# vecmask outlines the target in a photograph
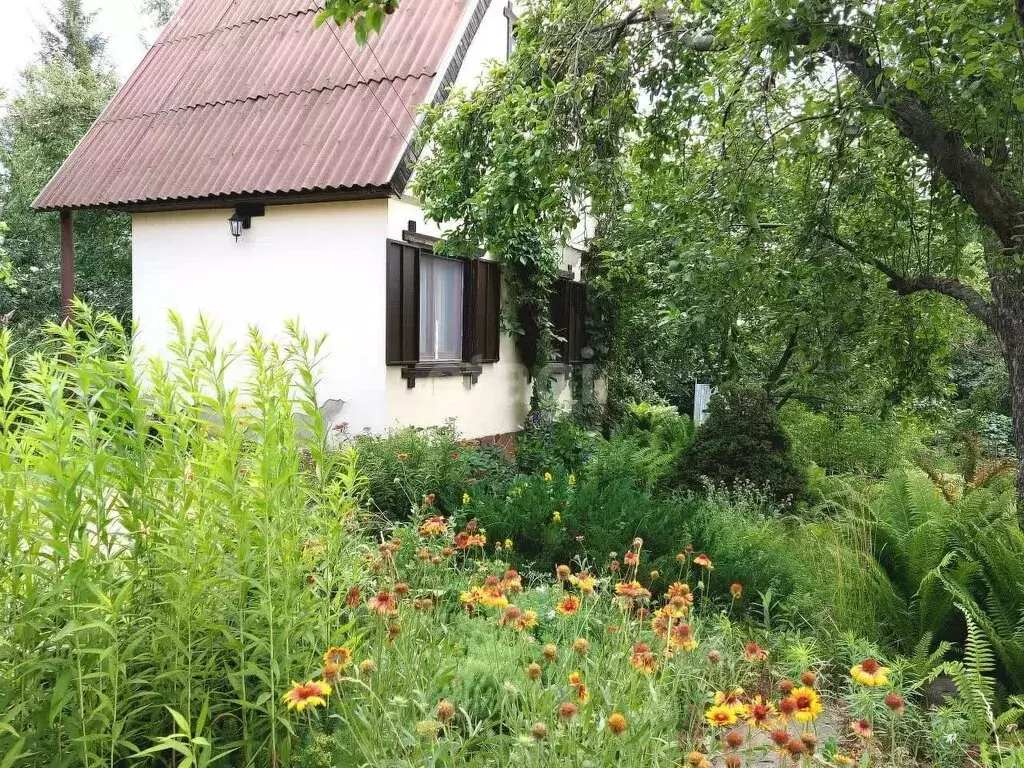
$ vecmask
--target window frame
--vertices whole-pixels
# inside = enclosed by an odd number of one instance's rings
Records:
[[[420,247],[418,275],[419,279],[419,363],[426,364],[459,363],[464,361],[467,333],[467,273],[464,260],[441,256],[434,253],[432,248]],[[428,341],[433,334],[434,340],[434,350],[438,348],[436,327],[432,330],[427,328],[427,319],[424,315],[424,280],[425,274],[424,265],[429,263],[429,259],[449,266],[453,264],[459,267],[458,275],[459,287],[456,307],[449,308],[445,313],[445,319],[458,323],[459,336],[456,348],[443,350],[452,355],[441,357],[425,356],[424,343],[425,334]],[[436,268],[430,268],[431,278],[434,283],[434,300],[432,308],[436,315],[437,306],[436,279]]]

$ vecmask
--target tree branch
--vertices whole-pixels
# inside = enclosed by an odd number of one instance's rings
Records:
[[[900,133],[931,160],[986,225],[994,231],[1006,249],[1024,250],[1024,199],[1000,179],[978,154],[969,148],[959,133],[940,124],[925,103],[909,89],[895,85],[886,77],[883,69],[861,45],[848,38],[840,31],[834,31],[817,49],[834,60],[854,75],[874,102],[888,110],[890,118]],[[711,35],[693,36],[690,49],[702,52],[719,50],[725,47]],[[1024,26],[1024,0],[1016,0],[1015,8],[1020,21]],[[811,44],[811,33],[807,31],[796,39],[802,46]]]
[[[984,160],[967,146],[960,134],[939,124],[930,110],[914,93],[889,81],[880,65],[874,62],[864,48],[841,34],[833,34],[822,47],[823,52],[841,64],[856,77],[874,101],[888,110],[898,131],[937,166],[958,192],[976,212],[981,220],[995,232],[1003,246],[1009,249],[1020,249],[1024,243],[1024,200],[985,164]]]
[[[799,337],[799,328],[795,328],[789,337],[788,342],[780,358],[766,379],[765,389],[770,393],[780,381],[783,375],[798,347]]]
[[[996,319],[994,306],[972,287],[953,278],[929,275],[910,277],[901,274],[877,258],[864,255],[850,243],[837,235],[821,229],[819,235],[846,251],[859,261],[876,269],[888,278],[889,288],[899,295],[908,295],[919,292],[930,291],[955,299],[964,305],[968,311],[992,330],[996,330]]]

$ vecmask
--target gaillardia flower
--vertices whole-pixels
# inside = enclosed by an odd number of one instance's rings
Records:
[[[737,723],[738,719],[737,713],[735,709],[724,705],[714,705],[707,710],[704,716],[711,727],[721,728],[733,726]]]
[[[796,721],[802,723],[806,723],[814,721],[823,712],[823,706],[817,692],[812,688],[806,686],[795,689],[792,693],[790,698],[795,702],[796,706],[795,710],[792,714],[792,718]]]
[[[339,670],[344,670],[351,664],[352,658],[352,653],[348,648],[342,647],[331,647],[323,656],[323,661],[325,665],[336,665]]]
[[[307,707],[315,707],[326,706],[327,700],[333,690],[326,681],[311,681],[304,683],[299,683],[292,681],[292,688],[283,695],[283,700],[289,710],[300,712],[304,711]]]
[[[714,568],[713,564],[710,558],[705,554],[700,554],[695,557],[693,561],[695,565],[699,566],[708,570],[713,570]]]
[[[556,604],[555,610],[562,615],[571,615],[577,613],[580,607],[580,599],[573,595],[567,595]]]
[[[887,685],[889,669],[881,666],[874,658],[868,658],[851,668],[850,673],[852,678],[857,682],[862,685],[870,687],[878,687]]]
[[[614,712],[609,717],[607,723],[608,728],[614,735],[622,735],[627,729],[628,725],[626,717],[622,713]]]

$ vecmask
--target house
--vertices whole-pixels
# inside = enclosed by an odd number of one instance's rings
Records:
[[[442,227],[426,219],[410,189],[418,106],[445,99],[453,87],[474,85],[489,59],[506,57],[512,43],[512,8],[491,0],[405,0],[367,47],[359,48],[350,29],[314,25],[318,0],[185,0],[150,51],[35,202],[38,211],[60,211],[62,224],[62,299],[68,308],[74,285],[73,211],[94,207],[131,211],[133,303],[141,348],[158,355],[170,340],[167,312],[173,309],[187,320],[204,313],[220,327],[222,341],[244,343],[250,325],[277,334],[287,319],[298,318],[306,332],[328,336],[319,395],[331,408],[330,418],[355,430],[379,431],[395,425],[433,426],[452,419],[467,439],[512,434],[527,415],[531,385],[512,338],[500,328],[501,272],[491,259],[451,260],[435,256],[431,247]],[[556,296],[578,299],[554,308],[567,337],[566,361],[581,361],[581,316],[578,287],[568,272]],[[566,269],[579,276],[582,238],[564,248]],[[556,392],[567,397],[567,376],[556,379]]]

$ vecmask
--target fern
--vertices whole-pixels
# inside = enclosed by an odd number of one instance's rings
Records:
[[[930,682],[942,674],[948,675],[954,682],[972,727],[980,740],[988,735],[996,735],[996,719],[994,714],[995,684],[992,675],[995,669],[995,656],[982,631],[962,605],[958,606],[964,615],[967,626],[967,637],[962,661],[948,661],[938,666],[929,678]]]

